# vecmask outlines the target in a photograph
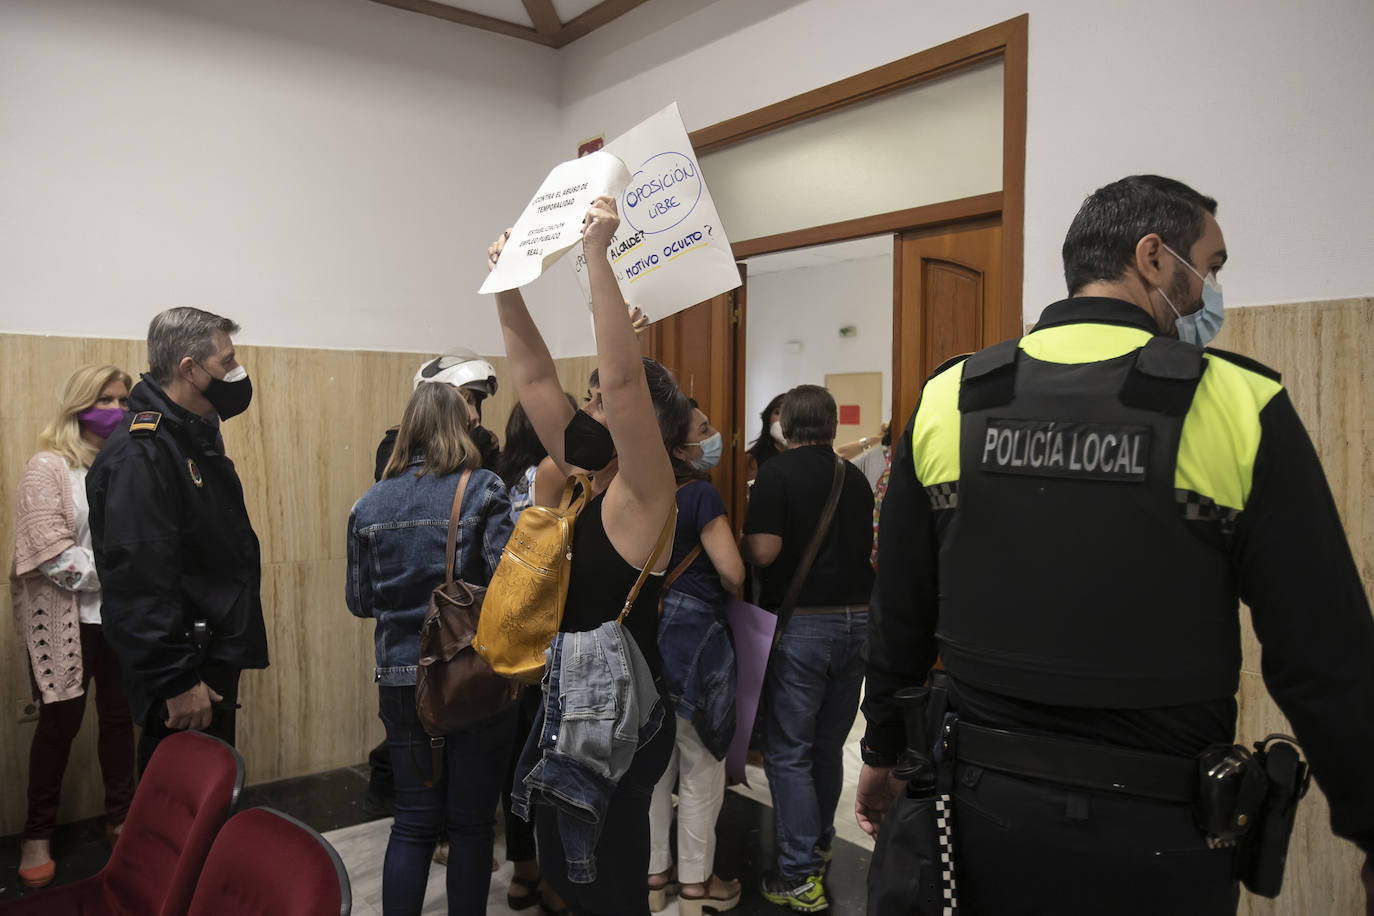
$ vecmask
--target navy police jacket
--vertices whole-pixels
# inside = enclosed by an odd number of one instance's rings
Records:
[[[246,512],[242,487],[232,462],[225,454],[218,427],[174,404],[152,378],[145,374],[130,393],[130,419],[112,434],[89,471],[87,481],[93,549],[102,589],[103,633],[121,659],[133,714],[140,722],[163,701],[185,692],[201,681],[199,667],[206,659],[235,668],[264,668],[269,663],[261,603],[259,543]],[[190,633],[197,620],[207,621],[211,641],[202,653]]]

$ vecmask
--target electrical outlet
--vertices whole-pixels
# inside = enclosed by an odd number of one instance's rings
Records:
[[[17,722],[21,724],[38,721],[39,713],[39,704],[35,701],[30,699],[18,700],[18,711]]]

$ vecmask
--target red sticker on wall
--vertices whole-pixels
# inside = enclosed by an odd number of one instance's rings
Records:
[[[839,425],[858,425],[860,422],[860,405],[853,404],[839,405]]]

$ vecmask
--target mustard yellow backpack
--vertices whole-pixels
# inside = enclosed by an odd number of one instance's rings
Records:
[[[558,507],[529,506],[520,513],[487,590],[472,646],[496,673],[526,683],[539,683],[544,672],[545,652],[560,626],[569,587],[574,523],[591,496],[591,482],[584,474],[568,476]]]

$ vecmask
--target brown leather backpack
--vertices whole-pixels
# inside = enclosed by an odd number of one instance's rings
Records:
[[[433,777],[437,781],[445,735],[494,716],[517,701],[520,685],[496,673],[470,646],[479,621],[486,589],[454,577],[456,538],[463,497],[471,472],[465,470],[458,481],[450,515],[445,552],[445,582],[433,590],[420,633],[416,702],[417,717],[429,737],[436,766]]]

